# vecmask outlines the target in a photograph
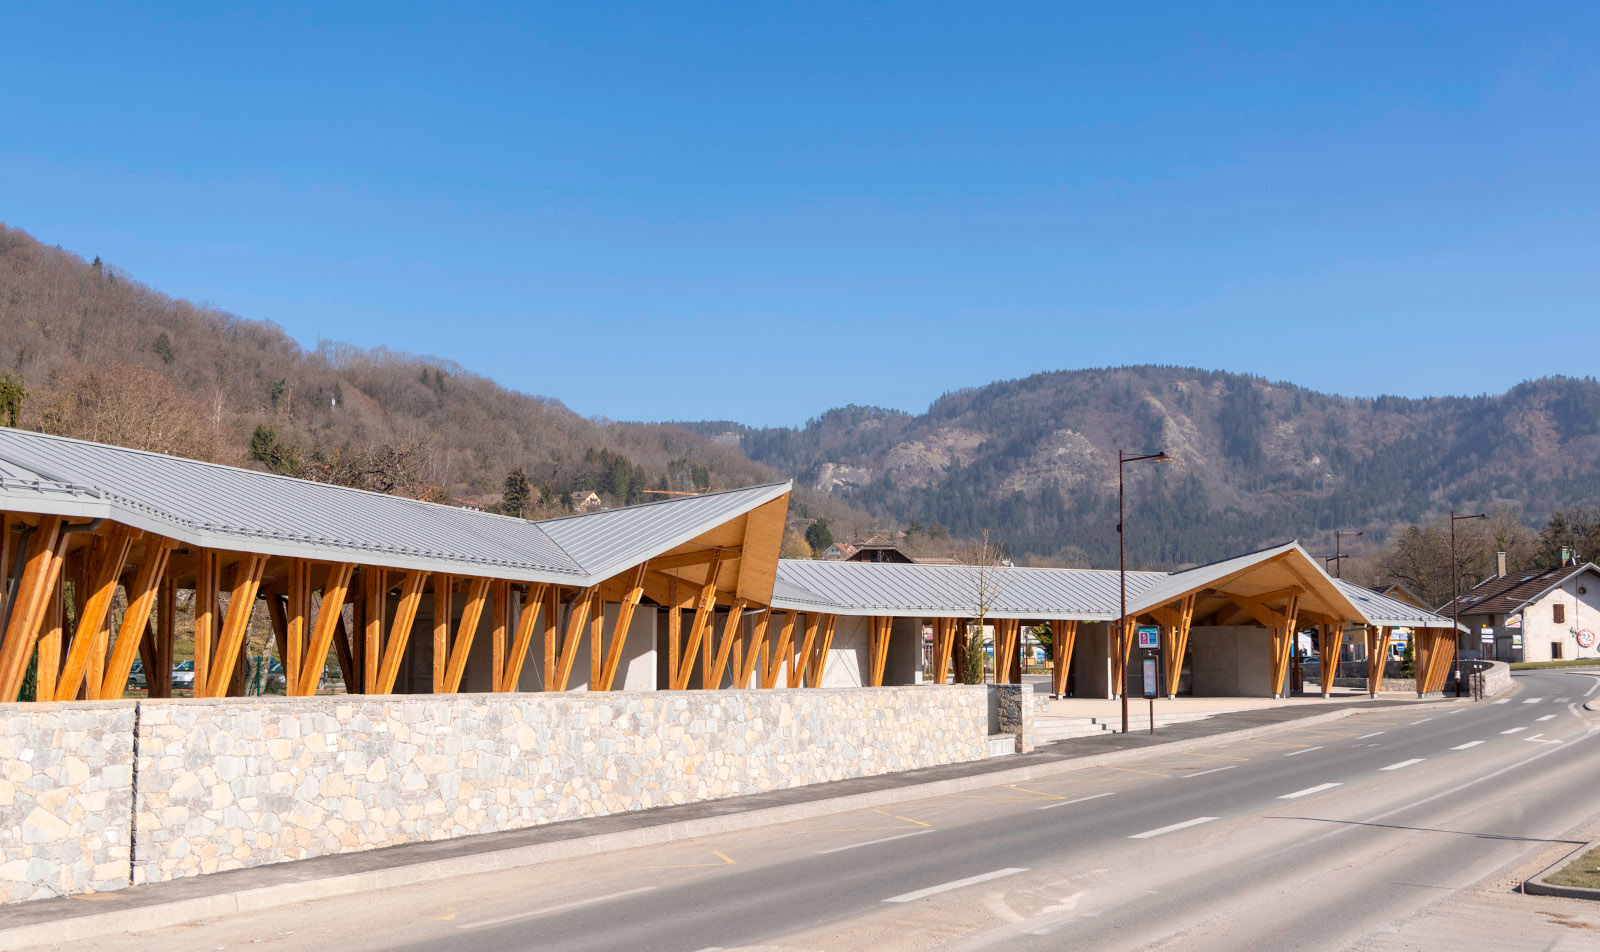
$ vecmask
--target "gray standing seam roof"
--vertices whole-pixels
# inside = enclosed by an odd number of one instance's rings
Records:
[[[12,509],[109,518],[195,545],[273,554],[576,585],[593,584],[789,492],[791,483],[778,483],[537,522],[254,471],[0,427],[0,504]]]

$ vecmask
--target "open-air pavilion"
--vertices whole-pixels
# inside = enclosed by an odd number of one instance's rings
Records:
[[[1129,572],[1127,625],[1119,626],[1118,572],[1093,570],[793,561],[777,558],[791,486],[779,483],[536,522],[0,427],[0,561],[7,582],[0,623],[0,700],[16,700],[31,662],[39,701],[121,698],[134,659],[142,659],[151,697],[168,697],[179,614],[193,619],[195,696],[224,697],[246,690],[246,636],[256,611],[266,615],[291,697],[312,695],[333,658],[347,692],[363,694],[855,686],[946,682],[976,620],[992,627],[998,680],[1018,680],[1021,625],[1050,621],[1058,644],[1053,693],[1111,697],[1124,682],[1137,626],[1159,627],[1168,692],[1280,695],[1296,632],[1316,628],[1323,658],[1337,658],[1344,638],[1362,637],[1369,657],[1385,657],[1391,630],[1410,627],[1417,645],[1419,694],[1443,688],[1455,641],[1447,619],[1329,577],[1298,544],[1291,543],[1178,573]],[[923,670],[923,627],[934,631],[933,667]],[[1323,665],[1323,691],[1328,692],[1335,666]],[[118,589],[128,608],[113,618]]]

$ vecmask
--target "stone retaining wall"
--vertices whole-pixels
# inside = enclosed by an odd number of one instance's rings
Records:
[[[0,819],[7,901],[108,889],[315,856],[475,834],[979,759],[987,756],[988,689],[982,685],[810,690],[424,696],[165,700],[96,705],[15,705],[0,734]]]
[[[125,887],[129,881],[131,812],[133,800],[132,748],[137,707],[132,701],[107,703],[27,704],[0,705],[0,903]]]

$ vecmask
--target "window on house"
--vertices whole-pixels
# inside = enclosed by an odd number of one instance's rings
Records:
[[[1563,603],[1558,603],[1553,606],[1553,623],[1560,624],[1565,622],[1565,607]]]
[[[1551,644],[1551,660],[1563,660],[1563,643],[1559,641],[1553,641]]]

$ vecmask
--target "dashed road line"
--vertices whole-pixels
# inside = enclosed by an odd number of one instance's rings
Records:
[[[903,894],[882,901],[892,903],[906,903],[944,892],[1028,871],[1024,868],[1005,868]]]
[[[1391,771],[1401,769],[1424,761],[1422,758],[1415,758],[1396,763],[1379,769],[1385,771]]]
[[[931,828],[906,833],[828,849],[816,851],[816,855],[824,855],[852,849],[884,843],[909,837],[917,836],[932,832]]]
[[[1542,697],[1535,698],[1530,698],[1523,701],[1524,704],[1536,704],[1541,702],[1546,699]]]
[[[1563,703],[1568,702],[1571,700],[1570,696],[1561,696],[1553,699],[1553,703]]]
[[[1543,722],[1548,721],[1555,718],[1557,715],[1551,714],[1553,715],[1546,715],[1536,718],[1536,722]]]
[[[1183,775],[1179,776],[1191,778],[1226,770],[1234,769],[1239,765],[1230,765],[1226,766],[1218,767]]]
[[[1338,782],[1329,782],[1284,795],[1280,795],[1279,799],[1296,799],[1314,794],[1343,785]]]
[[[1496,700],[1490,703],[1497,705],[1509,703],[1511,699],[1508,698]]]
[[[1284,756],[1293,756],[1324,748],[1320,745],[1318,746],[1308,747],[1288,753]]]
[[[1193,819],[1179,823],[1132,835],[1128,838],[1137,839],[1147,839],[1217,820],[1217,817],[1206,816]]]
[[[587,898],[553,906],[470,923],[461,924],[456,928],[466,930],[560,912],[565,910],[633,895],[653,890],[655,886],[646,886],[600,896]]]
[[[1526,727],[1516,727],[1500,732],[1503,735],[1514,734],[1526,730]]]
[[[1451,750],[1465,750],[1482,744],[1485,742],[1480,740],[1475,740],[1451,748]]]
[[[1355,739],[1361,740],[1387,733],[1381,730],[1359,736]]]
[[[1037,808],[1038,809],[1047,809],[1080,803],[1105,797],[1112,796],[1116,791],[1110,791],[1108,792],[1082,797],[1075,799],[1054,802]]]

